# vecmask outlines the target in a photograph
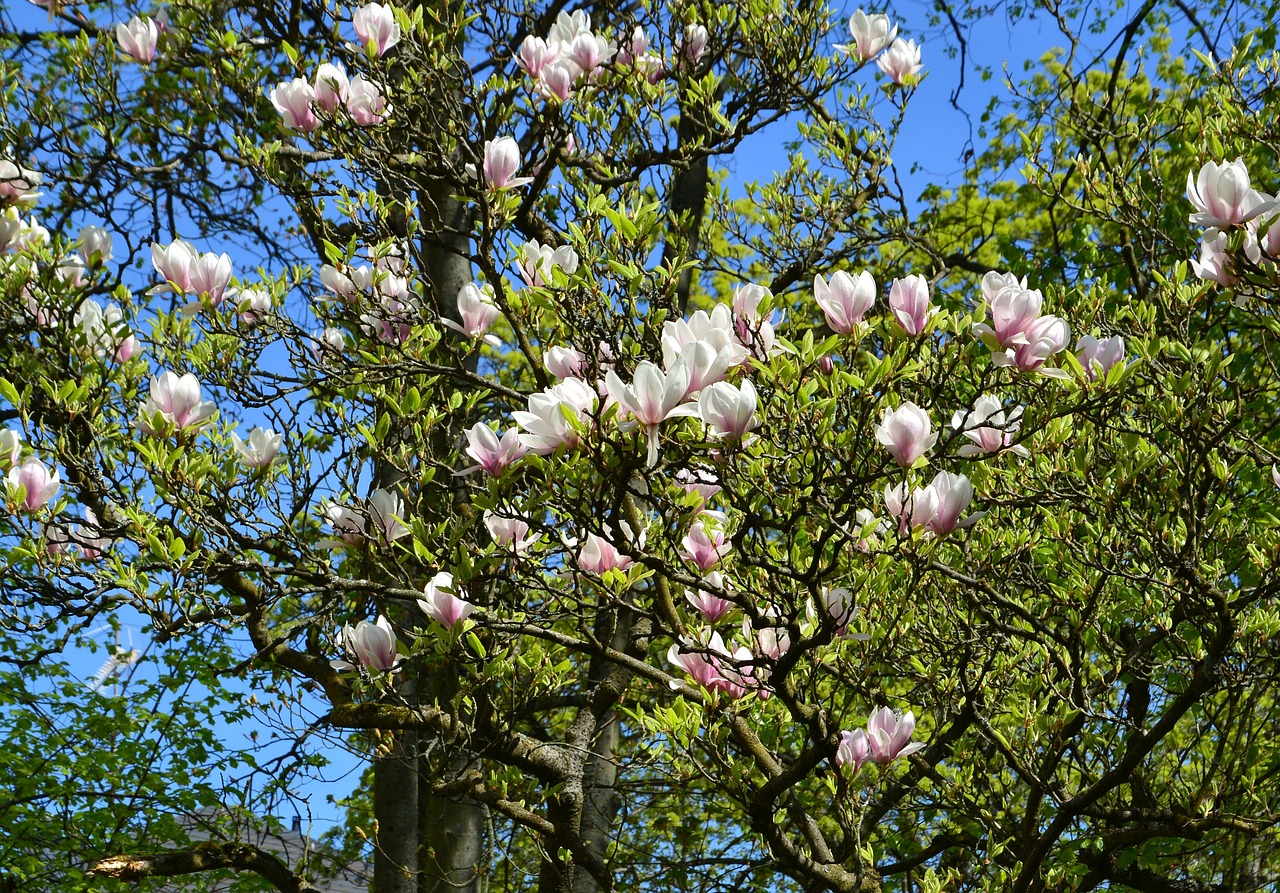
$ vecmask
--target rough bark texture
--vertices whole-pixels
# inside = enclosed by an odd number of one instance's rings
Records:
[[[147,855],[117,855],[100,860],[89,872],[95,876],[133,882],[155,877],[172,877],[198,873],[219,869],[229,869],[256,873],[284,893],[320,893],[319,889],[302,877],[295,874],[277,857],[251,845],[239,843],[203,843],[191,849],[166,851]]]

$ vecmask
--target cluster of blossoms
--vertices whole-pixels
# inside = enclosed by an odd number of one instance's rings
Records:
[[[365,330],[387,344],[402,344],[409,338],[413,327],[420,319],[419,300],[410,288],[403,256],[393,253],[377,257],[372,265],[345,265],[341,268],[328,264],[322,266],[319,278],[325,289],[337,299],[360,310],[360,319]],[[324,337],[326,344],[340,351],[343,345],[340,330],[326,330]]]
[[[865,63],[879,56],[877,63],[878,69],[897,85],[903,86],[914,82],[922,68],[921,50],[914,40],[897,39],[897,26],[892,24],[888,16],[883,14],[867,14],[859,8],[852,15],[848,26],[854,43],[847,45],[836,45],[836,49]]]
[[[173,433],[196,432],[211,420],[216,411],[214,403],[203,401],[201,386],[197,378],[190,373],[179,376],[171,371],[165,371],[160,375],[151,377],[149,396],[139,409],[136,425],[139,430],[151,437],[165,437]]]
[[[546,37],[531,35],[525,38],[516,57],[517,64],[535,81],[535,92],[546,100],[565,102],[584,84],[594,82],[610,62],[628,68],[654,85],[666,77],[669,67],[662,57],[652,52],[649,37],[639,25],[619,43],[593,32],[589,15],[580,10],[572,13],[562,11]],[[705,53],[710,38],[706,28],[698,23],[686,26],[677,46],[675,68],[696,67]]]
[[[871,712],[866,729],[841,732],[841,739],[836,752],[836,763],[840,766],[852,766],[855,773],[868,762],[886,765],[897,759],[907,757],[926,747],[922,742],[910,743],[915,726],[915,719],[911,710],[899,716],[887,706]]]
[[[332,116],[342,108],[356,125],[366,127],[381,124],[392,110],[378,84],[359,74],[349,78],[342,68],[332,63],[321,63],[311,83],[301,76],[279,84],[270,91],[270,100],[280,114],[285,128],[301,133],[310,133],[322,124],[317,111]]]
[[[1065,377],[1063,370],[1042,368],[1048,359],[1066,348],[1070,337],[1070,330],[1066,321],[1057,316],[1041,313],[1043,297],[1039,289],[1028,289],[1025,277],[1019,281],[1012,273],[999,273],[992,271],[983,276],[982,288],[991,323],[977,323],[972,331],[992,352],[992,364],[999,366],[1011,367],[1023,372],[1036,372],[1055,377]]]
[[[1196,175],[1188,173],[1186,196],[1197,211],[1188,218],[1191,223],[1203,227],[1200,258],[1191,260],[1192,271],[1200,278],[1229,288],[1243,284],[1274,284],[1280,271],[1280,199],[1257,191],[1251,186],[1249,173],[1240,158],[1232,162],[1207,162]]]
[[[389,490],[379,488],[374,490],[364,505],[355,505],[326,501],[322,504],[322,513],[333,528],[336,539],[322,540],[320,545],[332,548],[342,548],[361,544],[376,536],[388,544],[407,535],[412,531],[401,520],[404,514],[401,498]]]
[[[153,242],[151,248],[153,265],[156,271],[165,281],[152,289],[152,293],[170,292],[195,298],[183,308],[187,313],[194,313],[206,305],[217,307],[225,298],[236,294],[231,287],[232,271],[231,261],[227,253],[201,252],[191,243],[176,238],[167,247]]]
[[[381,124],[392,110],[380,86],[360,73],[350,78],[341,66],[327,62],[319,65],[311,82],[301,76],[278,84],[269,94],[269,98],[279,113],[286,128],[301,133],[310,133],[320,127],[321,119],[317,113],[333,116],[343,109],[356,126],[367,127]],[[356,9],[352,16],[352,23],[362,52],[380,57],[397,44],[401,37],[401,30],[390,5],[374,3]]]

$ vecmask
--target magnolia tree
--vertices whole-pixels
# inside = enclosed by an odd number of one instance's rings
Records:
[[[1244,42],[1225,60],[1196,16],[1146,4],[1131,21],[1084,21],[1057,9],[1066,45],[1022,85],[959,189],[928,191],[914,213],[890,158],[929,58],[904,17],[762,1],[741,3],[362,6],[177,3],[151,10],[49,6],[48,19],[8,11],[4,59],[2,437],[6,772],[0,838],[11,888],[81,889],[224,870],[284,891],[325,889],[322,859],[287,864],[242,830],[245,813],[305,808],[289,791],[324,777],[325,755],[345,746],[372,762],[334,847],[372,860],[377,893],[458,890],[1248,890],[1277,879],[1277,455],[1276,283],[1280,241],[1274,60]],[[115,651],[93,687],[76,686],[65,652],[105,626],[136,625],[152,645]],[[791,138],[780,172],[732,198],[723,165],[761,144]],[[1090,68],[1073,52],[1088,27],[1122,35]],[[964,50],[968,10],[946,10],[953,46]],[[189,844],[183,814],[206,821],[211,842]],[[1274,24],[1246,16],[1237,25],[1274,44]],[[258,730],[292,744],[282,757],[258,749]]]

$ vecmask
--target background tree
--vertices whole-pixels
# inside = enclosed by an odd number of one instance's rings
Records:
[[[918,73],[915,50],[885,19],[856,14],[844,50],[845,21],[822,7],[755,2],[523,7],[455,3],[411,8],[182,4],[136,18],[114,8],[58,8],[32,29],[6,11],[3,336],[8,496],[3,573],[8,759],[33,769],[4,792],[6,871],[21,884],[72,889],[226,868],[283,890],[323,889],[323,865],[286,865],[236,841],[245,812],[270,811],[342,741],[371,758],[370,792],[350,812],[347,852],[373,848],[376,892],[460,889],[1255,889],[1275,881],[1276,661],[1274,280],[1271,195],[1276,176],[1274,25],[1233,6],[1243,42],[1226,55],[1194,11],[1148,3],[1125,21],[1054,7],[1066,45],[1024,84],[958,190],[929,190],[917,215],[891,159]],[[84,695],[60,654],[115,625],[137,622],[155,642],[133,683]],[[787,167],[737,201],[725,186],[724,165],[799,120]],[[297,745],[270,762],[210,733],[213,718],[260,722]],[[229,843],[186,848],[178,817],[200,811]],[[1085,59],[1087,29],[1117,35],[1096,59]],[[1173,48],[1188,33],[1206,55],[1190,65]],[[967,12],[943,12],[962,52]]]

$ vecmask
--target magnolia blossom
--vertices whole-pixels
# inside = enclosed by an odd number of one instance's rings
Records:
[[[1207,162],[1194,177],[1188,172],[1186,196],[1198,212],[1189,217],[1190,222],[1204,227],[1225,228],[1242,224],[1268,210],[1275,202],[1251,188],[1249,174],[1241,159],[1237,158],[1234,162]]]
[[[925,524],[928,530],[939,537],[948,535],[960,527],[974,524],[984,513],[976,513],[963,519],[961,515],[971,502],[974,493],[972,485],[965,475],[941,471],[935,475],[928,488],[936,493],[936,504],[933,515]]]
[[[478,464],[466,470],[461,474],[468,474],[481,469],[493,476],[501,475],[504,470],[526,452],[527,448],[521,442],[519,428],[510,428],[499,439],[493,430],[483,423],[478,423],[466,432],[468,444],[466,451]]]
[[[781,625],[776,608],[770,607],[762,612],[760,626],[755,626],[750,617],[744,617],[742,624],[742,635],[750,641],[754,639],[755,648],[754,655],[773,661],[780,659],[790,648],[790,635],[786,627]]]
[[[0,159],[0,199],[16,203],[25,203],[32,202],[42,194],[35,191],[42,182],[42,173],[25,168],[15,162],[5,159]]]
[[[18,464],[22,449],[22,443],[20,433],[11,429],[1,429],[0,434],[0,465],[12,467]]]
[[[556,53],[548,44],[544,38],[533,35],[527,35],[522,42],[516,57],[517,64],[532,78],[538,78],[543,69],[555,59]]]
[[[91,298],[87,298],[79,306],[71,324],[84,340],[85,346],[101,357],[109,355],[115,362],[125,362],[139,352],[140,348],[136,338],[130,333],[125,322],[123,311],[113,302],[104,308]]]
[[[77,242],[80,247],[81,254],[89,266],[96,266],[108,262],[113,257],[113,239],[111,233],[103,227],[92,225],[88,225],[81,229]]]
[[[593,533],[588,533],[577,559],[578,566],[584,570],[601,576],[611,570],[624,570],[632,565],[633,560],[630,556],[623,554],[609,541]]]
[[[1228,238],[1225,232],[1215,229],[1208,229],[1204,234],[1201,241],[1201,256],[1199,260],[1193,259],[1189,262],[1196,277],[1227,287],[1234,285],[1237,278],[1230,272],[1231,260],[1228,248]]]
[[[699,498],[698,504],[699,510],[714,496],[722,490],[718,478],[713,471],[705,469],[680,469],[675,476],[676,483],[687,493],[696,493]]]
[[[369,519],[387,542],[392,542],[411,533],[410,529],[400,520],[403,515],[402,502],[398,494],[378,487],[371,493],[368,501]]]
[[[838,766],[852,766],[855,773],[871,759],[870,743],[867,734],[862,728],[854,730],[841,732],[841,739],[836,752],[836,762]]]
[[[270,294],[265,290],[253,288],[241,290],[238,297],[237,306],[241,321],[247,325],[256,324],[268,314],[272,306],[272,300]]]
[[[326,62],[319,65],[313,79],[313,91],[317,105],[327,113],[333,114],[348,101],[350,81],[345,71],[335,64]]]
[[[684,637],[670,647],[667,656],[669,663],[685,671],[702,687],[713,693],[723,692],[733,700],[742,697],[747,691],[746,674],[731,666],[726,665],[725,661],[750,661],[755,658],[748,649],[740,647],[731,655],[719,634],[712,632],[705,646]]]
[[[913,81],[922,68],[921,50],[915,41],[896,38],[888,50],[881,55],[877,61],[878,68],[896,84],[901,86]]]
[[[238,453],[242,464],[251,469],[263,469],[274,463],[282,445],[283,437],[272,430],[255,427],[250,433],[247,442],[234,433],[230,435],[234,448]]]
[[[393,670],[399,661],[397,638],[389,620],[384,616],[379,616],[374,624],[362,619],[354,626],[344,625],[340,637],[347,651],[353,654],[361,666],[372,672],[387,672]],[[355,666],[345,661],[335,660],[330,663],[336,669],[343,671],[354,670]]]
[[[310,132],[320,125],[310,104],[316,97],[314,88],[303,77],[295,77],[291,81],[281,82],[270,91],[269,98],[280,115],[286,128],[299,132]]]
[[[878,441],[887,448],[896,462],[905,467],[910,467],[934,445],[938,435],[933,432],[928,414],[912,402],[905,402],[896,409],[887,409],[875,433]]]
[[[391,6],[377,3],[372,3],[355,10],[352,16],[352,23],[362,48],[372,51],[379,58],[399,42],[401,37],[401,29],[395,18],[394,12]]]
[[[195,376],[189,373],[179,376],[169,370],[151,378],[150,395],[139,411],[138,427],[150,436],[161,436],[172,427],[180,431],[195,430],[204,425],[216,411],[214,403],[202,401],[201,387]]]
[[[1078,351],[1077,357],[1085,371],[1086,376],[1091,380],[1105,378],[1110,369],[1118,364],[1123,365],[1125,357],[1125,344],[1122,336],[1117,335],[1102,339],[1098,339],[1091,335],[1085,335],[1080,338],[1077,344]]]
[[[557,59],[540,71],[537,88],[539,95],[546,99],[553,99],[562,103],[568,100],[573,94],[574,85],[582,70],[570,59]]]
[[[133,16],[128,23],[117,24],[116,31],[117,42],[123,52],[138,62],[145,64],[151,63],[155,57],[159,33],[155,22],[145,16]]]
[[[897,520],[899,533],[904,535],[913,529],[923,530],[936,514],[938,502],[938,493],[930,487],[918,488],[909,491],[907,483],[903,482],[895,486],[886,486],[883,492],[883,496],[887,512],[893,518]]]
[[[1031,454],[1025,447],[1011,443],[1019,429],[1023,407],[1016,407],[1006,414],[999,399],[990,395],[982,395],[976,400],[972,409],[955,411],[950,424],[954,429],[961,430],[964,436],[972,442],[961,447],[959,451],[960,456],[971,457],[1008,451],[1025,458]]]
[[[694,564],[704,573],[711,570],[721,558],[732,550],[732,545],[726,541],[726,534],[724,528],[725,518],[720,512],[704,511],[699,514],[691,525],[688,533],[682,540],[681,558]]]
[[[216,307],[227,293],[232,273],[231,261],[226,253],[218,254],[207,252],[198,256],[190,266],[190,291],[201,300],[206,300],[212,305]],[[197,309],[202,305],[198,302],[188,305],[188,309]]]
[[[550,245],[542,245],[538,241],[531,239],[519,247],[519,272],[524,281],[531,286],[542,286],[554,283],[553,271],[558,268],[567,276],[572,276],[579,266],[579,257],[571,246],[563,245],[553,249]]]
[[[487,288],[483,289],[474,283],[467,283],[460,290],[457,296],[457,309],[461,323],[450,319],[441,319],[442,324],[472,339],[480,339],[493,346],[500,346],[501,342],[495,334],[484,334],[491,324],[501,315],[501,311],[495,303],[493,295]]]
[[[100,522],[92,509],[86,507],[84,511],[85,517],[84,523],[77,525],[72,532],[71,539],[80,549],[83,557],[87,560],[92,561],[97,560],[112,545],[112,539],[104,535]]]
[[[512,412],[513,418],[524,432],[520,436],[521,443],[528,449],[540,455],[548,455],[561,446],[576,446],[582,429],[590,427],[598,399],[596,392],[579,379],[569,378],[546,390],[532,395],[528,399],[528,410]]]
[[[474,611],[475,606],[464,598],[465,592],[455,585],[452,573],[442,571],[438,573],[429,581],[424,590],[426,598],[417,600],[418,607],[429,617],[451,631]]]
[[[336,540],[322,540],[320,545],[329,548],[340,548],[361,543],[365,538],[367,519],[365,513],[353,506],[326,500],[322,504],[321,509],[326,521],[331,525],[337,538]]]
[[[869,61],[877,55],[896,38],[897,27],[891,24],[889,17],[883,14],[867,15],[862,9],[858,9],[853,14],[849,23],[849,28],[854,41],[853,45],[836,45],[835,48],[852,56],[856,56],[862,61]]]
[[[882,707],[870,715],[867,728],[867,736],[872,759],[879,764],[887,764],[896,759],[906,757],[924,748],[924,743],[909,743],[915,727],[914,714],[910,710],[898,717],[889,707]]]
[[[615,43],[601,36],[587,32],[576,35],[567,48],[567,54],[586,75],[590,75],[610,61],[616,53]]]
[[[486,510],[483,517],[486,526],[493,540],[498,546],[518,553],[526,550],[539,540],[542,534],[529,535],[529,523],[521,517],[499,515],[490,510]]]
[[[709,34],[705,26],[698,24],[691,24],[686,26],[683,35],[678,39],[676,51],[681,63],[691,67],[696,66],[704,54],[709,40]]]
[[[1040,371],[1044,374],[1056,377],[1065,377],[1066,373],[1059,370],[1042,370],[1041,368],[1047,359],[1066,348],[1070,338],[1070,329],[1066,321],[1056,316],[1048,315],[1039,318],[1027,331],[1028,342],[1002,353],[996,352],[992,354],[993,364],[1001,366],[1012,366],[1023,372]]]
[[[749,379],[744,379],[739,388],[722,381],[705,388],[699,393],[698,414],[710,428],[709,436],[715,439],[741,439],[749,432],[760,425],[760,420],[754,416],[757,405],[757,392]]]
[[[659,425],[666,419],[696,415],[699,410],[693,404],[681,404],[688,392],[690,376],[688,364],[682,357],[667,373],[649,361],[643,361],[637,366],[632,385],[625,385],[612,369],[607,373],[606,380],[609,393],[646,431],[648,447],[646,464],[649,468],[656,464],[659,453]]]
[[[7,478],[8,484],[8,497],[11,504],[16,504],[17,510],[32,513],[38,510],[52,499],[60,488],[60,479],[56,469],[51,472],[42,462],[32,456],[20,465],[16,465],[9,470]]]
[[[484,148],[483,179],[486,186],[492,190],[501,190],[515,188],[532,182],[532,178],[514,176],[519,169],[521,163],[519,147],[512,137],[503,137],[495,140],[486,141]],[[473,165],[466,165],[469,175],[476,176],[476,171]]]
[[[350,82],[347,89],[346,108],[354,123],[360,126],[372,126],[382,123],[391,110],[379,86],[358,73]]]
[[[754,284],[747,284],[736,289],[732,302],[732,309],[736,334],[740,343],[747,347],[755,355],[763,359],[773,350],[776,338],[772,321],[762,316],[759,309],[761,303],[772,298],[771,292],[764,287]]]
[[[973,333],[995,352],[1029,343],[1031,329],[1040,318],[1043,297],[1040,291],[1027,288],[1025,281],[1001,284],[1006,276],[1011,278],[1012,274],[1001,274],[990,272],[984,276],[983,285],[987,306],[991,315],[991,324],[979,323],[973,327]]]
[[[572,378],[582,378],[584,373],[585,359],[582,353],[570,346],[555,345],[546,349],[543,356],[543,360],[547,371],[559,379]]]
[[[891,283],[889,299],[890,310],[903,332],[913,337],[917,337],[924,333],[935,312],[930,303],[930,294],[928,282],[923,276],[913,275],[900,279],[896,279]]]
[[[176,238],[167,247],[152,242],[151,249],[153,265],[156,270],[166,281],[165,285],[158,287],[152,291],[170,290],[182,294],[189,293],[192,289],[191,278],[192,268],[200,254],[192,244]]]
[[[687,590],[685,595],[686,599],[703,617],[709,623],[716,623],[725,616],[734,608],[734,604],[726,598],[704,589],[699,589],[695,592]],[[706,584],[722,591],[727,589],[727,583],[719,572],[714,571],[706,575],[705,580]]]
[[[664,367],[669,369],[687,352],[690,366],[690,393],[696,392],[711,384],[724,380],[730,370],[746,362],[751,356],[750,350],[739,341],[732,308],[724,304],[717,304],[710,313],[699,309],[686,320],[666,321],[663,326],[662,341]]]
[[[828,587],[824,586],[820,592],[820,598],[824,609],[836,625],[835,636],[842,637],[846,635],[848,626],[858,614],[860,609],[854,605],[852,593],[845,587]],[[868,635],[856,634],[850,638],[868,640]]]
[[[829,327],[839,334],[854,334],[860,331],[864,317],[874,304],[876,287],[870,272],[863,271],[855,278],[845,271],[838,271],[833,274],[829,282],[820,275],[814,278],[814,294],[816,302],[823,311]]]

